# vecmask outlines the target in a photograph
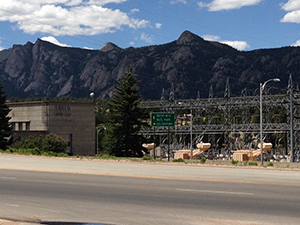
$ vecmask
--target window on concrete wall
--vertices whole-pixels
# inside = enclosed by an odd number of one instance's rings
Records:
[[[23,123],[21,122],[18,123],[19,127],[18,126],[19,129],[17,130],[22,131],[23,129]]]
[[[29,131],[30,129],[30,122],[26,122],[26,131]]]

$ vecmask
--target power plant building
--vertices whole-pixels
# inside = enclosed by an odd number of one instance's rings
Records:
[[[56,134],[68,142],[68,146],[66,152],[71,155],[95,155],[95,106],[93,103],[79,102],[66,102],[39,101],[35,102],[21,102],[7,103],[7,104],[11,110],[8,116],[11,117],[10,122],[13,128],[13,141],[21,137],[25,137],[43,135],[43,136]]]

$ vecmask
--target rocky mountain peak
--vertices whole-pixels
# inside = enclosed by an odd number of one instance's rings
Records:
[[[205,40],[200,37],[196,35],[189,31],[184,31],[181,35],[176,42],[178,44],[188,44],[194,42],[205,42],[203,41]]]
[[[108,42],[103,45],[103,46],[100,50],[100,51],[105,52],[106,52],[114,50],[120,50],[121,48],[113,43],[109,42]]]
[[[159,99],[163,96],[167,100],[170,92],[174,90],[175,99],[196,98],[198,91],[202,97],[207,97],[209,93],[209,87],[213,85],[214,96],[224,96],[225,87],[228,77],[233,85],[231,86],[232,96],[239,96],[242,90],[247,89],[254,94],[260,83],[275,75],[283,81],[272,85],[276,87],[282,85],[284,89],[288,81],[288,74],[292,73],[295,86],[300,82],[299,62],[300,58],[300,48],[292,47],[241,52],[227,45],[217,42],[206,41],[189,31],[184,31],[177,40],[166,44],[136,48],[131,47],[123,49],[110,42],[106,43],[100,50],[88,50],[76,48],[64,48],[39,39],[33,44],[29,42],[25,45],[15,45],[9,50],[0,51],[0,79],[4,86],[8,97],[28,98],[33,97],[59,97],[63,95],[80,98],[85,97],[94,92],[96,97],[106,98],[110,96],[120,77],[132,66],[134,73],[138,75],[140,92],[143,99]]]

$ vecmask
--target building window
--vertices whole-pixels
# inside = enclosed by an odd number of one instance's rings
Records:
[[[26,122],[26,131],[29,131],[30,129],[30,122]]]
[[[23,124],[24,123],[20,122],[17,124],[19,125],[19,129],[17,130],[22,131],[23,129]]]
[[[12,127],[12,130],[15,131],[15,123],[13,123],[15,122],[11,123]]]

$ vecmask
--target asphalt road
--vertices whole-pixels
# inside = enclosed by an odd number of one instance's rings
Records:
[[[92,161],[68,160],[5,155],[0,155],[0,218],[6,218],[27,221],[58,221],[111,224],[248,224],[299,224],[300,214],[299,194],[300,182],[300,171],[211,167],[178,165],[165,165],[146,163],[127,163]]]

